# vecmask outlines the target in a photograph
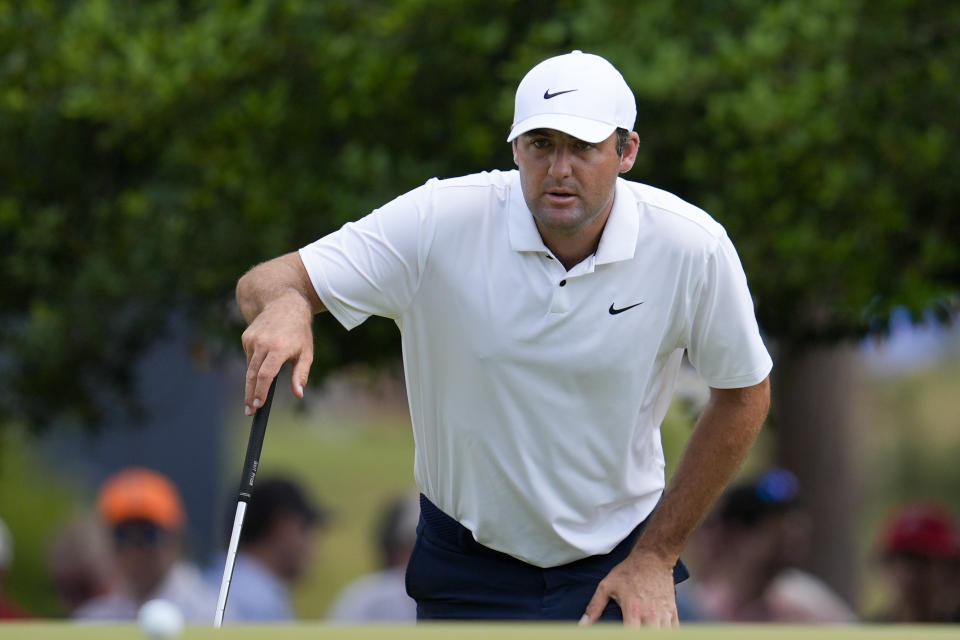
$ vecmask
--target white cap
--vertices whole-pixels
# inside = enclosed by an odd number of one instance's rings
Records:
[[[506,141],[510,142],[527,131],[544,128],[558,130],[590,143],[602,142],[619,127],[632,131],[636,117],[636,104],[633,94],[620,72],[607,60],[597,55],[583,53],[579,50],[544,60],[529,71],[517,88],[513,125]]]

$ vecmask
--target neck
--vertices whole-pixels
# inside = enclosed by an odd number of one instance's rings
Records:
[[[595,252],[599,242],[599,236],[590,243],[568,242],[553,240],[548,240],[544,236],[544,241],[546,245],[557,259],[568,271]]]
[[[585,225],[573,231],[566,232],[545,228],[539,222],[535,221],[542,240],[547,247],[568,271],[577,264],[596,252],[606,223],[612,209],[612,200],[604,212],[592,219]]]

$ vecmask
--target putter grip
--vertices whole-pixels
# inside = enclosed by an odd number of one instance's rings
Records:
[[[254,484],[257,472],[268,419],[278,378],[274,378],[263,405],[255,413],[248,442],[239,491],[239,501],[249,502]]]

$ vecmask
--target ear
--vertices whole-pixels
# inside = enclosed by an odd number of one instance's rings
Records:
[[[619,173],[625,173],[633,167],[638,153],[639,145],[639,136],[635,131],[631,131],[625,145],[619,168]]]
[[[513,158],[515,165],[519,167],[518,156],[518,139],[515,138],[512,142],[512,146]]]

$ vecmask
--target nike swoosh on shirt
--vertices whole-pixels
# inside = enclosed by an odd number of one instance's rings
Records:
[[[623,312],[643,304],[643,301],[635,304],[625,307],[619,309],[615,309],[614,304],[615,303],[611,303],[609,310],[609,315],[615,315]]]
[[[572,92],[577,91],[576,89],[570,90],[559,91],[551,94],[549,89],[544,92],[543,99],[547,100],[563,94]]]

